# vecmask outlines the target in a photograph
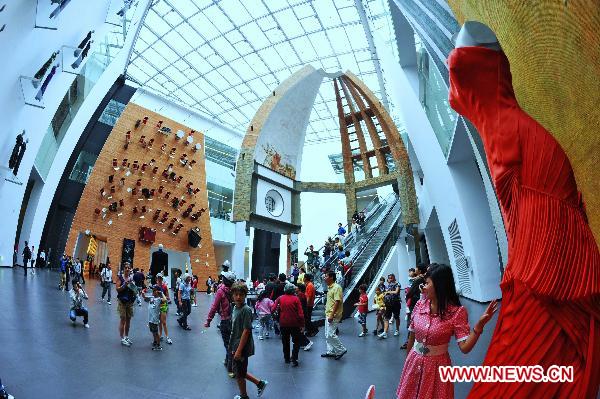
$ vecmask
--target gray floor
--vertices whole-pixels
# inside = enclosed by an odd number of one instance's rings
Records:
[[[147,327],[147,304],[137,308],[130,335],[135,343],[129,348],[121,346],[118,331],[118,318],[115,301],[112,306],[98,302],[99,286],[96,280],[89,281],[85,287],[89,295],[90,330],[84,329],[80,321],[73,327],[67,315],[69,305],[66,294],[57,290],[58,273],[50,271],[40,271],[34,276],[23,277],[23,269],[2,269],[0,273],[0,324],[0,377],[9,390],[17,399],[40,398],[231,398],[237,393],[237,386],[227,375],[222,363],[224,349],[214,322],[208,331],[201,327],[210,299],[203,293],[199,299],[199,307],[193,308],[190,325],[193,331],[187,332],[178,328],[173,311],[169,316],[169,326],[174,345],[164,345],[164,352],[151,352],[151,335]],[[366,338],[358,338],[359,326],[351,319],[341,325],[341,340],[349,349],[348,354],[339,361],[319,358],[325,346],[322,332],[316,337],[312,352],[300,352],[300,367],[295,369],[283,364],[280,340],[257,341],[255,334],[256,354],[250,360],[249,371],[271,383],[263,398],[363,398],[368,385],[375,384],[378,398],[393,398],[405,357],[404,351],[399,349],[406,336],[406,326],[402,320],[402,336],[380,341],[371,335]],[[488,325],[476,348],[468,355],[461,354],[455,343],[451,344],[451,356],[455,365],[481,365],[496,319]],[[484,309],[483,305],[464,300],[472,324]],[[462,383],[455,386],[456,398],[464,398],[471,385]],[[249,387],[250,396],[255,398],[256,388]],[[375,319],[371,313],[367,321],[371,327]]]

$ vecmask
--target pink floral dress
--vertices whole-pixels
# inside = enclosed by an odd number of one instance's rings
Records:
[[[396,393],[398,399],[454,399],[454,388],[452,382],[442,382],[439,377],[438,366],[451,366],[451,360],[448,352],[434,356],[424,356],[412,349],[407,355],[400,381]],[[466,340],[470,333],[467,310],[462,306],[458,307],[449,305],[447,312],[443,319],[436,315],[430,314],[430,300],[419,300],[415,306],[409,328],[415,335],[415,342],[419,342],[427,346],[435,346],[448,344],[452,336],[456,337],[457,343]]]

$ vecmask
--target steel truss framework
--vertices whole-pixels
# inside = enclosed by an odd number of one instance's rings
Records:
[[[157,93],[198,111],[222,124],[240,132],[245,131],[252,117],[267,96],[284,80],[307,63],[331,72],[350,70],[369,86],[377,96],[386,102],[385,83],[381,78],[373,42],[369,37],[373,31],[382,30],[385,37],[394,37],[387,0],[155,0],[148,11],[135,43],[126,72],[127,78]],[[306,135],[306,144],[340,140],[335,95],[330,78],[323,83],[314,105]]]

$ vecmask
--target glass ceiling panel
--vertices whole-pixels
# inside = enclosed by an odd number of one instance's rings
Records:
[[[136,40],[127,71],[127,77],[141,85],[198,111],[243,134],[261,104],[279,84],[305,65],[310,64],[329,73],[348,70],[356,74],[378,97],[385,88],[380,87],[376,64],[359,13],[353,0],[154,0]],[[315,101],[306,136],[307,144],[339,139],[339,132],[336,101],[331,78],[325,78]],[[387,0],[361,0],[370,28],[393,33]]]

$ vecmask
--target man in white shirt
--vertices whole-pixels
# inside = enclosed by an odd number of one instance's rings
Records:
[[[108,263],[101,273],[101,279],[102,293],[101,300],[103,301],[106,293],[108,292],[108,299],[107,303],[111,306],[112,272],[110,263]]]

